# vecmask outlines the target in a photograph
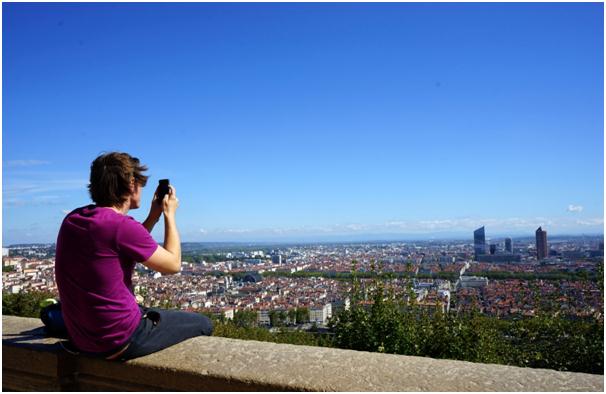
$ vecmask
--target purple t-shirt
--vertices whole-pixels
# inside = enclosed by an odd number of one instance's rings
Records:
[[[141,318],[138,306],[132,291],[132,275],[136,262],[147,261],[159,246],[144,227],[130,216],[123,215],[109,208],[90,205],[75,210],[68,214],[62,224],[58,235],[56,251],[55,274],[62,306],[63,316],[71,339],[79,349],[89,352],[104,352],[112,350],[126,343],[136,328]]]

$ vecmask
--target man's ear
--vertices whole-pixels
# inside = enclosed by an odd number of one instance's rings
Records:
[[[135,178],[131,178],[130,185],[129,184],[129,189],[131,194],[135,194],[137,185],[134,179]]]

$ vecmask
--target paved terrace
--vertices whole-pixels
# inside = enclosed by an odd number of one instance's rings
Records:
[[[60,349],[56,339],[43,337],[39,319],[3,316],[2,324],[3,336],[2,363],[3,389],[22,391],[57,391],[61,390],[94,391],[154,391],[158,390],[185,391],[439,391],[603,391],[603,375],[596,375],[465,362],[314,347],[289,345],[211,337],[194,338],[158,353],[123,363],[71,356]]]

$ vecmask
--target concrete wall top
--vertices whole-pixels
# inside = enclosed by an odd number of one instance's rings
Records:
[[[10,389],[38,389],[46,384],[48,390],[74,389],[81,390],[122,390],[247,391],[251,390],[308,391],[598,391],[603,392],[603,375],[596,375],[466,362],[315,347],[290,345],[212,337],[200,337],[191,339],[160,352],[124,363],[107,361],[68,355],[59,348],[56,339],[43,337],[39,319],[3,316],[3,387]],[[43,380],[55,377],[54,381]]]

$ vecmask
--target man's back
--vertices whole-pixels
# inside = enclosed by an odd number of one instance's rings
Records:
[[[157,248],[157,244],[141,224],[130,217],[116,212],[110,208],[89,205],[72,211],[63,221],[57,240],[55,272],[61,300],[65,322],[72,341],[81,350],[95,353],[109,351],[124,344],[135,330],[140,320],[140,312],[131,290],[131,278],[135,261],[144,261],[150,257]]]

